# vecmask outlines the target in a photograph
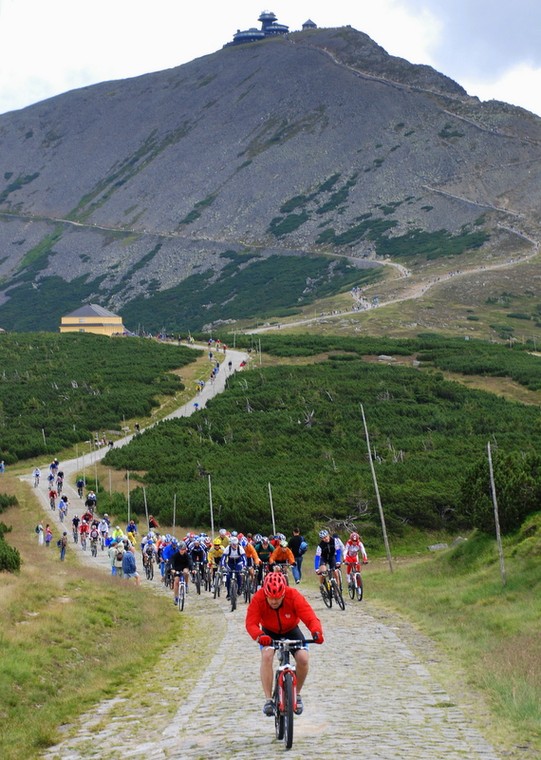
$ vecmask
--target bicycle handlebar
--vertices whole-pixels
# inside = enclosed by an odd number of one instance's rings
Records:
[[[296,647],[301,648],[306,644],[317,643],[317,640],[313,639],[299,639],[295,640],[287,639],[279,639],[277,640],[273,640],[272,646],[274,649],[285,648],[291,649]]]

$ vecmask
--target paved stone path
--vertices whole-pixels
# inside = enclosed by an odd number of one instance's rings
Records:
[[[164,652],[152,673],[130,674],[129,683],[112,699],[102,702],[65,729],[66,739],[41,755],[46,760],[145,758],[149,760],[196,760],[213,757],[223,760],[266,760],[286,750],[274,737],[274,721],[262,714],[263,697],[259,681],[259,649],[244,630],[244,603],[233,613],[223,597],[215,601],[210,594],[196,595],[191,588],[183,614],[187,639]],[[301,583],[301,588],[322,619],[326,640],[323,646],[311,645],[311,670],[303,692],[305,712],[295,720],[294,745],[287,758],[354,757],[378,760],[501,760],[486,739],[475,729],[464,709],[454,704],[423,663],[411,631],[406,635],[392,619],[383,621],[375,609],[371,615],[369,603],[348,602],[345,611],[325,608],[315,588]],[[69,551],[77,551],[80,561],[111,572],[105,551],[94,558],[70,540]],[[49,510],[46,485],[35,489],[49,520],[60,526],[58,515]],[[72,487],[66,484],[72,515],[80,501]],[[167,594],[159,580],[142,583],[157,594]],[[67,480],[78,462],[61,462]],[[194,411],[191,401],[176,415]],[[232,354],[237,366],[243,355]]]

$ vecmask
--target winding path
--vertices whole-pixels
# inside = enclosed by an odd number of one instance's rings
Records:
[[[322,647],[311,646],[311,672],[304,690],[305,712],[295,722],[295,743],[287,758],[341,757],[361,755],[372,760],[502,760],[491,745],[474,726],[469,705],[458,706],[429,671],[426,660],[438,661],[432,645],[414,630],[371,607],[369,602],[348,603],[345,611],[325,608],[314,586],[302,583],[300,587],[321,617],[327,642]],[[232,613],[224,597],[216,600],[204,592],[198,597],[191,588],[184,614],[191,634],[186,646],[180,643],[164,651],[149,683],[148,673],[131,674],[129,685],[113,698],[104,701],[65,728],[65,740],[41,754],[45,760],[141,758],[148,760],[197,760],[214,756],[224,760],[266,760],[283,750],[283,744],[274,739],[274,722],[262,715],[263,699],[258,677],[260,651],[244,631],[244,604]],[[105,551],[94,558],[70,542],[69,551],[77,551],[80,562],[111,572]],[[224,388],[226,374],[222,365],[218,380],[196,399],[201,405]],[[49,509],[45,484],[35,489],[48,519],[59,520]],[[78,466],[78,459],[62,463],[67,482]],[[246,355],[228,349],[227,355],[236,370]],[[168,594],[158,579],[142,585],[160,595]],[[187,416],[195,411],[191,401],[169,416]],[[79,500],[71,484],[66,485],[72,512]],[[125,445],[132,437],[128,436],[116,445]],[[369,594],[369,570],[365,575]],[[305,577],[310,575],[310,567],[305,567]],[[95,452],[100,459],[106,450]]]

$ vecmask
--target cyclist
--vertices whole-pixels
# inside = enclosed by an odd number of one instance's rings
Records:
[[[288,547],[287,540],[281,540],[278,546],[273,551],[269,559],[269,563],[271,566],[271,570],[275,570],[274,565],[277,564],[295,566],[295,559],[292,551]]]
[[[263,711],[266,716],[274,715],[274,704],[272,698],[273,680],[273,665],[274,649],[271,642],[281,639],[299,639],[304,641],[305,637],[299,627],[301,620],[318,644],[322,644],[324,640],[321,623],[313,609],[306,599],[297,589],[287,586],[283,573],[272,572],[266,576],[263,586],[253,597],[246,614],[245,626],[249,635],[261,645],[260,677],[266,700]],[[303,704],[301,693],[309,668],[308,650],[306,646],[294,652],[297,678],[297,715],[303,712]]]
[[[73,536],[74,542],[77,543],[78,539],[78,529],[80,521],[80,519],[77,514],[75,514],[72,520],[72,524]]]
[[[227,594],[226,599],[230,599],[230,584],[233,571],[236,575],[238,591],[241,592],[241,570],[246,564],[246,558],[245,551],[239,542],[238,536],[231,536],[229,540],[229,545],[225,547],[222,557],[221,562],[224,568],[228,570],[226,574],[226,584]]]
[[[186,591],[188,590],[188,586],[190,574],[193,568],[193,562],[187,550],[186,542],[182,541],[178,541],[178,550],[171,556],[171,568],[175,575],[173,589],[174,605],[178,604],[179,575],[183,573],[186,585]]]
[[[248,539],[246,544],[244,544],[244,548],[246,557],[247,566],[249,571],[249,575],[252,583],[255,573],[255,567],[259,567],[261,564],[261,560],[259,557],[254,544],[251,539]]]
[[[349,585],[351,578],[351,573],[360,572],[359,555],[362,559],[363,564],[367,564],[368,560],[365,548],[358,533],[352,532],[347,542],[346,543],[343,557],[346,567],[347,582]]]
[[[51,486],[48,493],[50,508],[55,511],[56,505],[56,499],[58,495],[58,493],[54,487],[55,486]]]
[[[211,571],[211,576],[213,582],[214,580],[215,574],[218,567],[221,561],[224,551],[220,537],[215,537],[212,546],[209,550],[207,555],[207,559],[208,565]]]
[[[40,470],[37,466],[33,471],[33,472],[34,487],[38,487],[41,474]]]
[[[267,536],[260,537],[257,533],[254,539],[256,551],[260,560],[260,564],[258,566],[258,585],[261,586],[263,582],[264,573],[268,569],[270,557],[274,549]]]
[[[196,563],[199,563],[200,571],[202,577],[202,575],[204,566],[206,561],[207,553],[199,537],[195,537],[189,549],[189,553],[193,563],[194,567],[192,574],[192,578],[195,578],[195,573]]]
[[[101,546],[103,551],[108,535],[109,529],[109,524],[107,520],[106,521],[105,516],[98,522],[98,530],[100,534],[101,540]]]
[[[319,576],[320,584],[324,583],[324,575],[328,567],[334,571],[335,577],[337,576],[336,563],[336,546],[335,541],[331,537],[328,530],[322,529],[319,533],[320,542],[317,547],[314,562],[316,572]]]
[[[79,498],[82,498],[83,494],[83,490],[85,485],[85,480],[81,477],[79,477],[76,482],[76,486]]]
[[[99,538],[99,532],[97,526],[94,525],[90,530],[89,536],[91,549],[97,550],[97,546]]]
[[[79,527],[80,540],[82,548],[86,550],[86,541],[88,537],[90,530],[89,524],[84,519]]]

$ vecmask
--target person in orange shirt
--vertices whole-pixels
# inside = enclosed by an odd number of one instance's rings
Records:
[[[261,564],[261,561],[258,555],[254,545],[250,540],[244,546],[245,554],[247,561],[247,565],[251,582],[253,585],[253,581],[255,573],[255,567]]]
[[[279,545],[274,550],[270,556],[269,563],[271,570],[277,570],[276,565],[288,565],[291,567],[295,565],[295,559],[293,553],[289,548],[286,540],[281,540]]]

